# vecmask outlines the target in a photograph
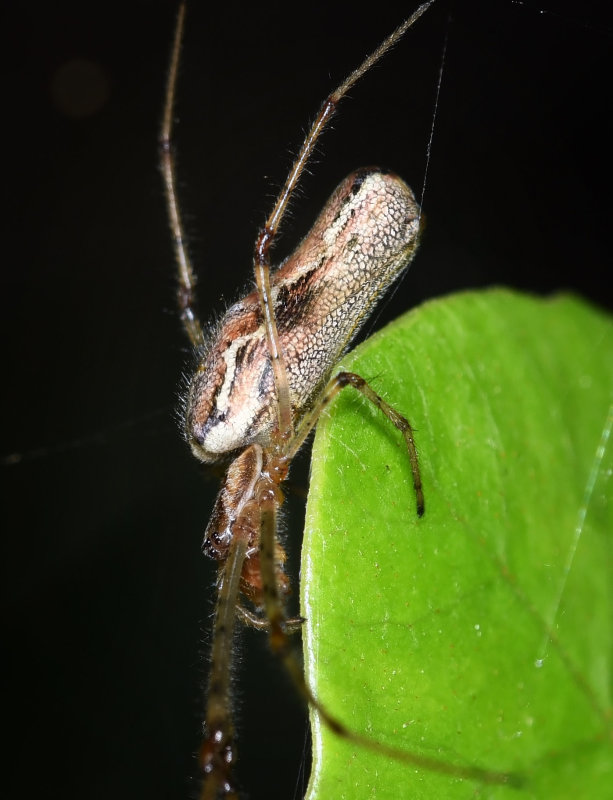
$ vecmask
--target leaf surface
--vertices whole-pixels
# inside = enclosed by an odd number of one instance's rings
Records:
[[[503,290],[466,293],[431,302],[397,320],[344,359],[343,368],[362,374],[379,394],[409,419],[415,429],[426,502],[425,517],[417,519],[408,458],[400,435],[383,414],[351,389],[344,390],[320,420],[315,441],[302,564],[305,664],[309,682],[324,705],[349,728],[392,747],[453,764],[521,774],[522,789],[453,777],[395,761],[338,738],[313,715],[314,761],[308,799],[404,798],[613,797],[611,666],[613,635],[613,324],[607,316],[570,295],[541,300]]]

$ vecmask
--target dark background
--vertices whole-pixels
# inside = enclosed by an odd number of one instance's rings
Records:
[[[11,742],[2,781],[4,797],[180,799],[193,793],[193,753],[199,740],[200,692],[212,599],[213,570],[199,550],[217,484],[198,470],[173,421],[177,382],[188,354],[173,308],[173,259],[155,150],[176,3],[142,2],[15,4],[1,25],[5,34],[3,188],[8,204],[2,263],[3,431],[2,642],[6,646],[3,721]],[[338,181],[357,166],[378,164],[395,169],[421,194],[443,42],[447,49],[424,201],[428,224],[419,256],[377,324],[435,295],[498,283],[541,293],[570,289],[612,309],[609,241],[611,28],[607,2],[523,3],[479,1],[436,4],[387,59],[355,88],[327,136],[293,211],[279,255],[296,243]],[[204,319],[221,310],[250,279],[251,246],[306,127],[326,93],[413,8],[413,3],[378,4],[368,12],[343,2],[326,10],[271,3],[246,10],[230,2],[206,11],[194,0],[189,11],[178,98],[176,142],[180,182]],[[267,652],[263,635],[249,635],[253,648],[241,647],[240,694],[241,780],[252,798],[302,797],[307,730],[299,706]],[[299,549],[300,510],[292,545]]]

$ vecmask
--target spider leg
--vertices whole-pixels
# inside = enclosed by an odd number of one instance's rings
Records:
[[[172,145],[173,119],[178,70],[185,15],[185,3],[182,3],[179,9],[171,54],[162,125],[159,140],[159,156],[165,191],[168,215],[175,253],[178,283],[177,288],[177,300],[181,323],[192,345],[199,345],[203,343],[202,327],[195,311],[195,295],[196,277],[187,250],[185,234],[176,186],[176,169]]]

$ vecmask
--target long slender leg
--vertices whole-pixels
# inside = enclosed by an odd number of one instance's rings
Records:
[[[270,281],[270,250],[291,196],[295,190],[318,139],[334,114],[339,103],[362,76],[372,68],[421,16],[435,0],[427,0],[371,54],[348,77],[324,102],[304,141],[273,208],[257,238],[254,251],[254,269],[263,317],[265,323],[277,397],[278,444],[281,448],[292,436],[292,418],[287,375],[280,346],[273,305]]]
[[[228,556],[222,570],[213,631],[213,639],[205,721],[206,737],[201,747],[200,762],[204,777],[201,793],[201,800],[216,800],[220,792],[229,800],[238,800],[238,794],[232,783],[231,767],[234,760],[233,744],[234,727],[231,715],[231,696],[230,685],[232,668],[233,637],[242,568],[247,554],[247,539],[237,535],[232,542]]]
[[[282,352],[281,352],[275,315],[270,280],[270,266],[267,253],[264,261],[254,260],[254,270],[260,305],[264,319],[277,399],[276,407],[277,413],[276,443],[280,446],[291,440],[293,433],[293,424],[288,379]]]
[[[164,183],[168,215],[174,246],[178,277],[177,300],[181,322],[188,337],[192,344],[197,345],[202,343],[202,327],[195,312],[195,294],[196,278],[187,251],[183,224],[176,189],[176,172],[172,144],[173,117],[178,70],[185,15],[185,3],[182,3],[179,9],[170,60],[163,118],[159,141],[160,165]]]
[[[278,585],[275,559],[276,543],[276,519],[277,501],[273,487],[265,486],[259,497],[260,519],[261,528],[260,533],[260,562],[264,607],[268,621],[268,628],[270,641],[273,652],[280,654],[289,648],[289,641],[285,633],[286,627],[286,617]]]
[[[322,412],[339,392],[347,386],[351,386],[361,393],[381,411],[403,435],[409,455],[417,507],[417,516],[422,516],[425,510],[425,505],[417,452],[414,440],[413,430],[408,420],[400,414],[373,390],[365,380],[357,374],[348,372],[340,372],[330,380],[323,393],[314,407],[303,419],[286,455],[289,460],[293,457],[317,422]]]
[[[339,103],[359,80],[399,41],[406,32],[425,12],[435,0],[429,0],[421,5],[366,58],[346,79],[339,87],[326,98],[305,139],[283,187],[267,220],[259,235],[256,247],[256,263],[267,263],[266,257],[287,207],[289,200],[297,185],[319,137],[334,114]]]

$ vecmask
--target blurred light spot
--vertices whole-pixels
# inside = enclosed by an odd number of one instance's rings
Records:
[[[54,104],[61,113],[74,118],[90,116],[100,111],[109,98],[110,88],[108,78],[100,65],[87,59],[76,58],[69,61],[58,68],[51,79],[51,96]]]

